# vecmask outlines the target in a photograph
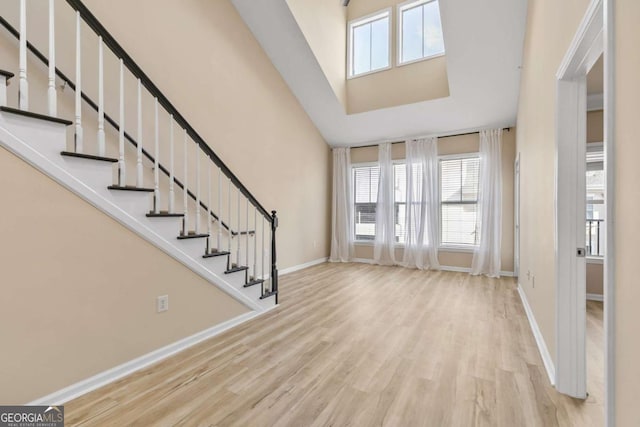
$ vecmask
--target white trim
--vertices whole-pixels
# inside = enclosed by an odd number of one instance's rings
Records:
[[[604,300],[604,296],[601,294],[586,293],[586,299],[592,301],[598,301],[603,302]]]
[[[604,264],[604,258],[602,257],[595,257],[590,256],[586,257],[586,263],[589,264],[600,264],[600,265]]]
[[[388,7],[372,13],[352,20],[347,23],[347,65],[346,76],[348,80],[361,77],[379,72],[388,70],[392,68],[392,45],[391,41],[392,37],[392,7]],[[368,24],[374,21],[383,19],[386,17],[388,20],[388,66],[357,74],[352,74],[353,62],[353,28],[359,26]]]
[[[353,258],[351,261],[355,263],[372,264],[372,265],[374,264],[374,260],[373,259],[363,258]]]
[[[324,263],[328,261],[328,257],[324,257],[301,264],[286,268],[279,271],[279,276],[281,276],[295,272],[304,269],[317,265]]]
[[[533,334],[541,357],[551,385],[555,385],[555,368],[554,364],[536,320],[529,304],[525,293],[521,285],[519,283],[517,289]]]
[[[184,265],[191,270],[235,299],[253,310],[264,310],[263,306],[243,293],[226,280],[206,266],[195,259],[159,234],[144,223],[134,217],[110,200],[108,200],[88,185],[74,176],[53,160],[36,150],[5,127],[5,118],[2,113],[0,125],[0,145],[22,159],[98,209]],[[42,123],[38,125],[48,132],[58,127],[64,130],[63,125]],[[29,126],[33,126],[33,119],[16,117],[16,120],[23,121]],[[49,148],[55,151],[55,147],[52,140]],[[59,150],[55,153],[61,158]]]
[[[461,253],[473,253],[477,249],[478,245],[470,245],[466,246],[462,245],[440,245],[438,248],[438,252]]]
[[[604,297],[605,371],[605,426],[614,427],[616,423],[615,412],[616,405],[615,400],[616,378],[615,360],[616,356],[615,348],[616,340],[615,318],[616,314],[615,279],[616,246],[615,241],[615,202],[617,197],[615,189],[615,76],[615,49],[614,0],[603,0],[604,67],[604,147],[605,169],[605,207],[606,211],[604,225],[606,258],[604,263],[603,286]]]
[[[217,325],[182,339],[112,368],[102,372],[57,391],[25,404],[27,405],[60,405],[115,381],[178,353],[208,339],[216,336],[236,326],[253,319],[278,306],[274,306],[262,311],[251,311],[221,323]]]

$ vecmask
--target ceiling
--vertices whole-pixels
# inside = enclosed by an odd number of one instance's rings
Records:
[[[254,35],[328,143],[333,146],[353,146],[425,135],[443,135],[484,128],[513,126],[516,122],[521,62],[526,21],[526,0],[447,0],[440,3],[446,48],[447,68],[449,77],[450,97],[349,115],[337,99],[285,0],[258,1],[254,0],[231,0]]]

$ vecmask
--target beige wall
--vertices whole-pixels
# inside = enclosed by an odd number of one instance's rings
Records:
[[[347,105],[346,82],[345,78],[346,66],[346,49],[347,41],[346,36],[347,8],[343,6],[341,1],[337,0],[327,1],[305,0],[286,0],[289,7],[336,96],[346,111]]]
[[[503,133],[502,165],[503,181],[503,213],[502,236],[502,271],[513,271],[514,213],[513,207],[514,201],[514,182],[515,142],[516,130],[512,129]],[[438,155],[444,155],[477,152],[479,148],[479,134],[461,136],[438,139]],[[471,268],[472,253],[439,251],[439,260],[441,265],[454,267]],[[365,147],[361,148],[352,148],[351,153],[351,163],[373,162],[377,161],[377,147]],[[373,259],[373,246],[369,244],[356,244],[354,257],[364,259]],[[393,160],[405,158],[405,143],[399,143],[392,146],[392,156]],[[398,248],[396,252],[397,260],[402,258],[402,249]]]
[[[520,154],[521,175],[520,206],[521,223],[520,236],[520,283],[525,292],[550,353],[555,359],[555,301],[554,219],[555,129],[556,72],[586,10],[589,0],[574,0],[566,2],[558,2],[551,0],[530,0],[528,4],[527,27],[524,47],[517,126],[517,150]]]
[[[601,110],[597,111],[591,111],[587,113],[587,143],[598,142],[603,142],[604,139],[603,134],[604,125],[603,112],[604,111]]]
[[[446,56],[397,67],[396,65],[397,37],[396,23],[397,19],[396,6],[400,1],[394,0],[351,0],[348,7],[348,20],[350,21],[386,8],[392,7],[391,26],[391,35],[392,39],[391,50],[391,69],[347,80],[346,86],[348,103],[348,113],[352,114],[384,108],[413,103],[450,96],[446,66]]]
[[[586,292],[589,294],[603,295],[603,264],[601,263],[591,262],[587,261],[586,268]]]
[[[11,177],[11,186],[7,180],[0,190],[5,210],[0,223],[3,303],[0,312],[0,342],[4,343],[0,357],[0,401],[4,404],[22,404],[45,395],[246,312],[248,309],[176,261],[5,150],[0,148],[0,167],[5,177]],[[155,311],[156,296],[169,294],[169,311],[160,314]]]
[[[616,337],[615,352],[616,374],[616,406],[617,426],[640,426],[640,410],[638,410],[637,398],[640,394],[640,340],[638,340],[638,328],[640,317],[637,305],[640,300],[640,289],[638,277],[638,242],[640,238],[640,227],[638,223],[638,211],[640,207],[640,169],[637,162],[640,157],[640,146],[638,142],[638,121],[640,117],[640,51],[637,46],[637,42],[640,38],[640,2],[633,0],[616,0],[615,5],[615,33],[614,38],[616,42],[615,57],[615,134],[613,140],[615,148],[615,199],[614,212],[616,257],[614,261],[615,277],[615,319]]]

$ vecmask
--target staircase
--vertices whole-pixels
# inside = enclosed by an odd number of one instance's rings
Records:
[[[151,243],[253,310],[264,311],[277,304],[278,288],[275,234],[278,222],[275,211],[268,212],[220,159],[203,139],[84,5],[79,0],[53,0],[35,2],[18,0],[16,17],[0,7],[0,35],[15,46],[17,54],[0,64],[0,78],[0,144]],[[74,43],[66,43],[63,47],[73,49],[73,64],[56,62],[56,27],[73,30]],[[33,14],[27,7],[47,16],[46,41],[27,39],[27,18]],[[92,40],[97,41],[91,48],[92,59],[97,61],[97,73],[87,72],[87,46]],[[106,82],[117,82],[117,90],[105,90]],[[74,80],[68,77],[73,72]]]

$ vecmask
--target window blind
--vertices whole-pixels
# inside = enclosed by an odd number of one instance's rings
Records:
[[[479,157],[470,157],[468,158],[448,159],[440,161],[440,189],[441,211],[441,245],[476,245],[480,239],[476,227],[479,174]]]

